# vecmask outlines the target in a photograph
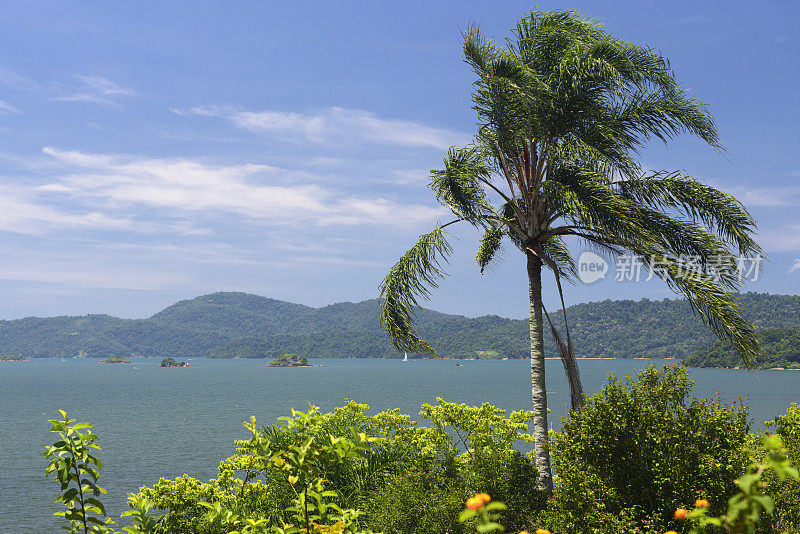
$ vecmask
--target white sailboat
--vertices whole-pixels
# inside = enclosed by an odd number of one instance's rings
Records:
[[[404,357],[402,361],[408,361],[407,352],[404,352]]]

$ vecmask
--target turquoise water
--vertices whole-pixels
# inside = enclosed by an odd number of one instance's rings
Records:
[[[46,420],[56,418],[61,408],[78,420],[93,422],[103,448],[100,484],[108,489],[107,508],[115,519],[124,508],[125,493],[156,482],[160,476],[175,477],[185,473],[206,480],[215,475],[218,462],[234,452],[233,442],[248,435],[241,422],[254,415],[262,422],[274,422],[292,407],[303,411],[310,402],[328,411],[348,398],[370,405],[375,411],[398,407],[405,413],[417,414],[422,403],[433,403],[437,396],[453,402],[476,404],[487,402],[508,410],[530,409],[530,374],[528,361],[465,361],[458,368],[452,360],[315,360],[324,367],[300,368],[268,368],[263,360],[192,360],[189,368],[159,368],[157,359],[140,359],[129,365],[101,365],[95,360],[36,360],[18,363],[0,363],[0,533],[58,533],[59,521],[51,515],[60,508],[53,503],[58,485],[43,478],[46,463],[41,454],[46,443],[53,443]],[[724,398],[749,397],[754,430],[762,430],[764,421],[784,412],[790,403],[800,401],[800,371],[692,370],[696,395],[710,396],[718,391]],[[649,362],[639,360],[581,360],[580,367],[586,393],[597,392],[609,373],[628,375]],[[569,398],[561,364],[554,360],[547,360],[548,390],[553,426],[564,415]]]

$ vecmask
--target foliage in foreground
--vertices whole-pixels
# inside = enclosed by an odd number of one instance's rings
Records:
[[[522,529],[568,533],[610,533],[717,532],[720,524],[729,532],[800,533],[800,482],[791,466],[800,464],[800,406],[796,405],[770,423],[781,438],[746,435],[746,407],[690,397],[691,385],[683,369],[670,365],[661,370],[650,368],[623,382],[614,378],[578,412],[572,412],[564,422],[562,432],[551,434],[558,475],[555,494],[548,501],[535,488],[536,473],[532,462],[514,448],[533,439],[527,432],[530,412],[506,413],[487,404],[473,407],[439,401],[438,405],[423,405],[420,417],[429,424],[422,426],[395,410],[366,415],[368,406],[352,402],[325,415],[312,407],[308,413],[294,412],[275,426],[257,427],[253,420],[245,424],[252,438],[238,443],[238,453],[220,463],[218,478],[204,483],[185,475],[129,494],[131,510],[122,515],[134,522],[122,530],[129,534],[269,532],[273,534],[378,532],[417,533],[516,532]],[[47,470],[61,485],[60,503],[70,532],[114,534],[114,524],[106,517],[97,480],[101,464],[93,452],[99,449],[89,423],[76,424],[62,412],[62,419],[50,421],[60,439],[44,453],[50,460]]]
[[[510,414],[486,404],[477,408],[438,401],[438,405],[424,405],[419,415],[431,425],[423,426],[394,410],[366,416],[367,406],[352,402],[325,415],[313,406],[308,413],[295,412],[280,425],[257,429],[249,423],[252,439],[238,443],[238,454],[220,463],[219,476],[206,484],[185,475],[174,480],[161,479],[153,488],[142,488],[142,494],[167,513],[161,521],[165,533],[221,532],[221,521],[255,521],[264,526],[306,529],[305,507],[310,504],[313,523],[332,525],[342,522],[343,528],[395,532],[460,532],[464,530],[455,520],[466,497],[480,490],[493,492],[510,506],[505,520],[514,528],[524,528],[543,506],[544,498],[535,488],[536,471],[531,461],[513,447],[518,442],[530,442],[533,437],[526,433],[530,412],[515,412]],[[210,517],[202,501],[214,507]]]
[[[671,526],[672,511],[702,497],[713,503],[713,511],[720,511],[723,504],[735,491],[734,479],[742,472],[749,461],[745,447],[748,429],[746,408],[739,402],[728,405],[718,399],[694,398],[690,396],[692,384],[684,368],[677,366],[666,366],[661,370],[651,367],[640,370],[636,379],[629,377],[623,382],[612,376],[601,392],[591,397],[581,412],[572,411],[562,423],[562,431],[551,434],[555,468],[558,474],[558,487],[542,518],[555,532],[574,532],[644,531]]]
[[[61,528],[71,533],[120,534],[154,534],[157,521],[149,516],[150,502],[140,494],[128,494],[130,510],[123,513],[122,517],[130,517],[132,524],[124,528],[122,532],[115,532],[113,528],[114,521],[106,517],[105,507],[99,499],[100,495],[106,494],[106,490],[97,485],[101,461],[92,453],[101,449],[96,443],[98,437],[92,432],[93,426],[89,423],[75,423],[75,419],[70,419],[64,411],[60,411],[62,419],[48,420],[52,424],[50,431],[58,434],[60,439],[54,445],[46,447],[43,457],[51,459],[45,471],[46,475],[55,474],[56,481],[60,484],[60,494],[55,502],[64,504],[65,510],[54,514],[65,518],[67,525]]]

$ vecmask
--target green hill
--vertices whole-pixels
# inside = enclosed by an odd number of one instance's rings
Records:
[[[316,308],[243,293],[213,293],[177,303],[146,319],[129,320],[103,315],[91,315],[79,317],[28,318],[0,322],[0,352],[11,352],[33,357],[73,357],[81,354],[89,357],[138,356],[185,358],[209,355],[213,357],[272,357],[288,352],[310,357],[398,357],[378,323],[379,301],[371,300],[355,303],[342,303]],[[715,341],[685,301],[664,299],[660,301],[604,301],[569,306],[567,311],[578,356],[595,357],[681,357],[693,353]],[[528,324],[526,320],[514,320],[491,315],[473,318],[420,309],[417,315],[417,324],[422,335],[445,357],[461,358],[470,357],[528,357]],[[739,297],[753,322],[763,327],[800,327],[800,296],[747,293]],[[552,342],[548,338],[548,355],[556,356]]]
[[[778,368],[795,369],[800,369],[800,327],[793,328],[775,328],[763,330],[760,333],[762,340],[762,353],[754,360],[754,367],[762,369]],[[718,341],[683,360],[685,364],[694,367],[720,367],[731,368],[743,366],[741,359],[729,343]]]

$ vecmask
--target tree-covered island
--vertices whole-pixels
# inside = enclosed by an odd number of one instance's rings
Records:
[[[271,367],[321,367],[321,365],[317,365],[309,364],[307,358],[298,356],[294,354],[282,354],[277,357],[268,364]]]
[[[13,353],[0,353],[0,361],[28,361],[28,359],[19,354]]]
[[[170,357],[162,359],[159,367],[187,367],[190,365],[186,362],[179,362],[174,359]]]

